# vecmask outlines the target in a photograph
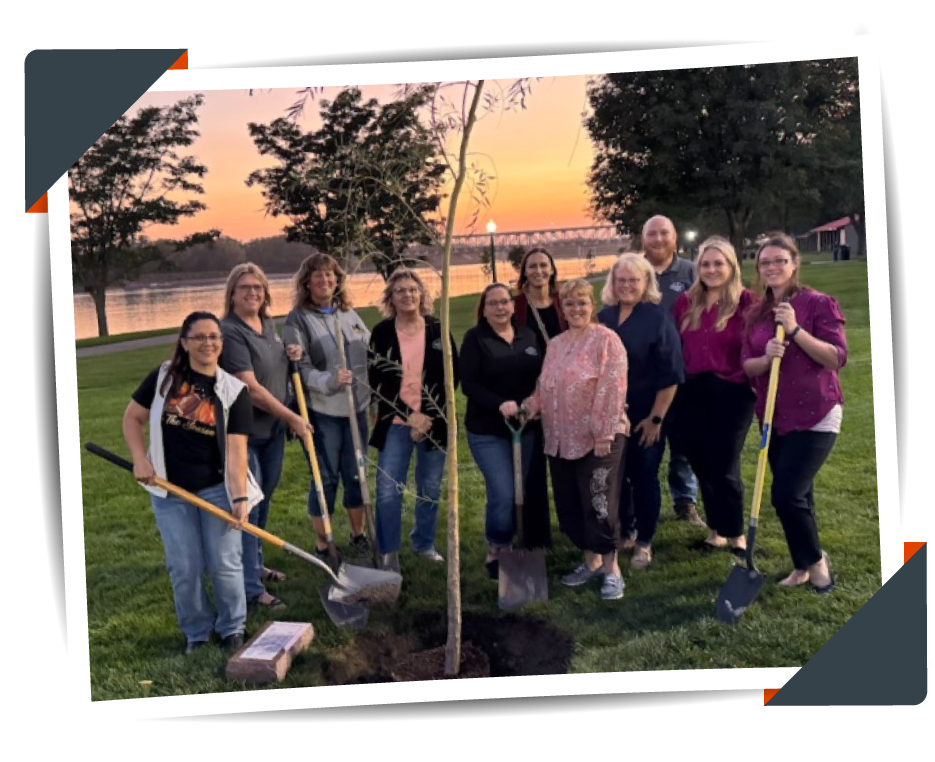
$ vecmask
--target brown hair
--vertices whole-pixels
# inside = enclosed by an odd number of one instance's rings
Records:
[[[311,296],[308,283],[312,273],[320,270],[333,271],[336,277],[336,287],[333,299],[335,307],[342,311],[349,311],[352,306],[346,290],[346,272],[340,265],[335,258],[325,253],[318,253],[308,256],[301,264],[299,269],[293,277],[293,308],[314,308],[315,304]]]
[[[512,302],[514,300],[514,296],[507,285],[500,283],[492,283],[487,286],[480,295],[476,310],[476,319],[475,324],[479,323],[484,317],[483,313],[485,308],[487,295],[493,290],[497,288],[503,288]]]
[[[756,271],[755,289],[762,294],[762,300],[757,308],[750,310],[747,320],[748,328],[772,318],[775,305],[775,299],[772,289],[767,288],[760,275],[759,262],[762,251],[768,247],[777,247],[788,252],[792,261],[798,263],[800,262],[800,256],[795,240],[790,236],[781,232],[773,232],[767,234],[765,238],[760,241],[754,258]],[[803,288],[799,278],[799,267],[797,266],[792,275],[790,289],[786,296],[788,300]]]
[[[245,275],[252,275],[258,279],[264,288],[264,300],[259,311],[260,318],[268,318],[271,305],[271,297],[268,279],[262,269],[253,262],[245,262],[235,266],[231,271],[228,277],[225,290],[223,317],[228,316],[232,310],[233,295],[239,280]]]
[[[529,258],[535,254],[544,254],[549,260],[552,270],[548,285],[548,291],[550,295],[556,294],[558,290],[557,279],[557,269],[553,257],[548,251],[543,248],[533,248],[525,253],[521,260],[519,270],[519,278],[517,284],[517,291],[523,292],[527,281],[526,268],[526,264]]]
[[[419,288],[421,293],[420,304],[420,313],[423,317],[431,314],[433,302],[421,278],[415,270],[404,267],[399,267],[388,278],[378,306],[381,313],[385,318],[396,318],[396,309],[392,301],[393,290],[398,282],[405,279],[412,280]]]
[[[218,327],[218,332],[222,336],[221,345],[223,349],[223,335],[219,319],[212,313],[204,311],[196,311],[189,314],[184,320],[180,328],[168,369],[160,388],[160,394],[166,397],[175,393],[187,374],[191,369],[189,354],[182,345],[181,340],[187,338],[187,334],[195,322],[203,320],[213,321]]]
[[[706,287],[700,278],[701,261],[706,251],[712,249],[721,254],[727,262],[731,271],[730,277],[722,288],[715,325],[715,331],[722,331],[738,307],[743,287],[740,268],[734,248],[729,241],[720,236],[711,236],[700,245],[698,258],[696,262],[696,279],[686,294],[689,301],[689,307],[684,316],[679,330],[697,329],[702,315],[706,308]]]

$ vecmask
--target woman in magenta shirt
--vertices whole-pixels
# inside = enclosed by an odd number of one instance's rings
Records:
[[[794,240],[783,233],[771,234],[759,247],[756,257],[758,280],[766,287],[763,302],[749,315],[742,355],[744,370],[753,380],[757,396],[756,412],[762,423],[766,397],[770,365],[774,357],[782,358],[768,456],[773,477],[771,499],[782,525],[795,569],[779,584],[789,587],[810,583],[817,593],[830,593],[835,584],[827,554],[821,548],[816,521],[813,480],[830,453],[841,427],[843,398],[837,372],[847,361],[847,347],[844,329],[845,318],[834,298],[799,284],[800,257]],[[783,324],[786,339],[781,343],[774,338],[776,322]]]
[[[700,245],[695,283],[674,303],[673,314],[680,334],[686,379],[676,395],[673,436],[687,457],[700,485],[709,534],[702,544],[703,549],[730,547],[733,552],[742,553],[746,546],[743,530],[744,494],[740,465],[741,452],[753,417],[755,396],[740,361],[745,317],[758,298],[742,286],[740,268],[733,246],[725,239],[715,235]]]

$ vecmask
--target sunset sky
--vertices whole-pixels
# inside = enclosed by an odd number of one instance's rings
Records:
[[[586,105],[585,80],[581,75],[534,80],[525,111],[497,111],[486,114],[472,134],[471,148],[475,161],[497,178],[489,193],[490,209],[481,212],[478,232],[482,232],[488,218],[494,219],[500,232],[595,224],[587,214],[588,196],[585,179],[593,151],[581,118]],[[203,91],[205,102],[199,110],[199,138],[190,150],[209,169],[203,183],[206,193],[200,197],[208,209],[173,226],[153,226],[146,231],[151,238],[182,237],[193,232],[215,228],[240,241],[281,234],[287,219],[265,216],[260,187],[247,188],[244,181],[252,170],[271,164],[270,159],[260,156],[247,131],[248,122],[269,122],[281,115],[296,98],[296,88],[254,91],[250,96],[246,90]],[[165,106],[192,94],[187,92],[146,93],[128,112],[131,117],[141,107],[154,105]],[[320,128],[317,102],[309,102],[299,124],[306,132]],[[374,97],[383,102],[393,97],[394,86],[362,87],[364,99]],[[468,203],[460,204],[457,233],[467,233]],[[484,91],[501,92],[509,83],[487,82]],[[332,100],[336,90],[326,90],[323,97]]]

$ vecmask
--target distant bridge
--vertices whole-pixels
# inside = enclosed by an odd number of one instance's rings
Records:
[[[551,245],[556,246],[581,244],[614,243],[624,244],[630,241],[630,237],[622,234],[612,225],[593,226],[520,231],[507,231],[495,233],[495,241],[498,248],[518,245],[526,248]],[[479,248],[489,246],[490,234],[485,232],[453,236],[453,249]]]

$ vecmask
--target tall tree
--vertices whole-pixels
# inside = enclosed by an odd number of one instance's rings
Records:
[[[321,128],[314,132],[303,132],[291,118],[279,118],[268,124],[249,123],[250,133],[261,155],[274,157],[277,165],[252,172],[245,182],[262,187],[268,215],[286,215],[292,223],[284,228],[288,240],[311,244],[347,265],[352,258],[368,258],[385,278],[397,267],[418,258],[405,252],[413,244],[430,245],[436,238],[429,220],[438,213],[445,166],[438,158],[431,132],[419,121],[419,111],[429,103],[433,90],[422,86],[382,106],[374,99],[363,102],[360,90],[353,88],[341,91],[333,101],[320,100]]]
[[[100,336],[108,335],[106,312],[106,289],[137,277],[143,265],[154,262],[171,269],[164,250],[145,238],[142,231],[148,225],[171,225],[206,208],[205,204],[195,199],[181,200],[187,194],[205,192],[200,182],[208,170],[192,156],[182,155],[178,150],[190,146],[199,135],[197,109],[204,102],[200,93],[167,107],[142,108],[133,119],[123,116],[69,169],[73,277],[94,299]],[[171,242],[176,250],[216,239],[221,233],[214,230]]]
[[[771,206],[781,209],[786,199],[819,201],[821,191],[814,188],[815,175],[808,170],[816,159],[815,142],[837,118],[837,101],[848,88],[849,69],[822,60],[614,74],[597,78],[588,86],[592,114],[585,122],[597,150],[589,178],[594,212],[623,228],[634,227],[655,211],[688,218],[699,211],[719,211],[736,249],[741,250],[752,215]]]

